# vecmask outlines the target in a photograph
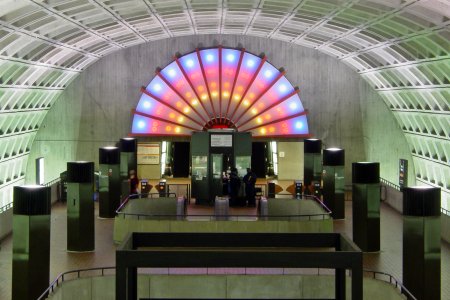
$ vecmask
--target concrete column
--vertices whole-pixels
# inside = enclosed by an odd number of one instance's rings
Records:
[[[403,190],[403,283],[408,290],[419,300],[432,299],[441,299],[441,233],[441,214],[440,210],[441,202],[441,193],[440,188],[426,187],[405,187]]]
[[[51,192],[50,187],[38,186],[14,186],[13,213],[13,251],[12,274],[12,299],[35,300],[44,292],[49,285],[50,263],[50,228]]]
[[[121,195],[119,167],[120,161],[119,148],[115,147],[103,147],[99,149],[99,217],[104,218],[115,218],[115,210],[120,206]]]
[[[321,154],[322,148],[322,141],[318,139],[304,139],[304,180],[305,188],[309,187],[313,181],[320,182],[322,169],[322,158]]]
[[[357,162],[352,164],[352,185],[353,223],[353,240],[364,252],[372,252],[380,250],[380,203],[381,199],[380,195],[379,162]]]
[[[322,174],[323,186],[322,190],[324,203],[332,212],[331,216],[335,219],[345,219],[345,198],[344,189],[345,185],[344,174],[345,156],[345,152],[343,149],[335,148],[328,148],[323,151],[323,170]]]
[[[94,162],[89,162],[82,161],[78,162],[68,162],[67,165],[67,251],[93,251],[95,248],[95,234],[94,211]]]
[[[137,139],[133,138],[120,138],[120,167],[121,189],[121,196],[122,198],[130,194],[129,173],[130,170],[134,170],[137,176]]]

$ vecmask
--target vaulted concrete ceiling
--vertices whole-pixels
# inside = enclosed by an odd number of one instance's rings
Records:
[[[0,0],[0,206],[11,201],[12,186],[23,183],[28,154],[39,126],[59,95],[76,76],[100,58],[113,52],[131,46],[177,36],[203,34],[237,34],[264,37],[313,48],[332,56],[351,66],[377,90],[398,121],[406,136],[413,156],[417,180],[422,183],[441,187],[447,197],[450,193],[450,56],[450,1],[444,0],[216,0]]]

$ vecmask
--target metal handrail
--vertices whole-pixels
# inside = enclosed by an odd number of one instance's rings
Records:
[[[128,196],[125,197],[116,211],[117,214],[123,214],[123,212],[121,212],[122,208],[128,203],[130,199],[144,198],[148,198],[152,199],[153,198],[157,198],[161,197],[161,193],[142,193],[140,194],[132,194]],[[163,194],[167,196],[163,196],[166,197],[170,197],[171,194],[172,196],[176,198],[177,197],[175,193],[170,193],[168,192]]]
[[[389,181],[385,179],[380,177],[380,182],[399,191],[401,191],[401,187],[400,186]]]
[[[41,294],[37,300],[44,300],[51,293],[53,293],[56,288],[65,281],[65,276],[72,274],[76,274],[76,279],[82,278],[82,273],[96,271],[101,270],[100,276],[105,276],[105,270],[116,270],[117,267],[111,266],[109,267],[100,267],[84,269],[80,269],[64,272],[58,275],[55,280],[52,281],[47,289]],[[364,269],[363,271],[366,273],[371,273],[373,279],[382,281],[387,282],[394,286],[400,293],[406,296],[408,300],[417,300],[407,288],[396,278],[390,274],[383,272]],[[320,268],[318,268],[317,276],[320,276]],[[283,267],[283,272],[279,275],[286,275]],[[382,276],[389,278],[389,280],[384,280]]]
[[[395,277],[390,274],[383,272],[366,269],[362,270],[366,273],[372,273],[372,277],[377,280],[388,282],[396,287],[400,292],[402,294],[406,296],[408,300],[417,300],[417,299],[400,281]],[[382,279],[384,277],[380,277],[380,275],[384,276],[389,278],[389,281]]]
[[[61,180],[60,177],[58,177],[48,182],[43,184],[43,185],[47,187],[52,185],[60,181]]]
[[[78,279],[81,278],[81,273],[84,272],[90,272],[92,271],[101,270],[101,276],[105,276],[105,270],[116,270],[116,267],[98,267],[96,268],[80,269],[64,272],[58,275],[56,279],[52,281],[47,289],[41,294],[37,300],[42,300],[46,299],[49,294],[54,291],[54,289],[64,282],[65,281],[64,277],[69,274],[73,274],[75,273],[77,274],[76,278]]]
[[[254,215],[245,215],[241,214],[237,215],[233,215],[227,214],[227,215],[193,214],[179,214],[162,214],[140,213],[130,213],[121,211],[126,204],[131,200],[136,199],[140,194],[127,196],[125,199],[116,211],[117,215],[125,217],[128,216],[133,216],[140,220],[140,218],[152,218],[161,220],[162,219],[176,219],[180,220],[182,219],[186,220],[189,218],[208,218],[209,220],[213,220],[219,217],[221,218],[226,217],[230,220],[248,219],[265,220],[273,218],[273,219],[277,219],[308,218],[309,221],[314,217],[322,216],[322,219],[324,219],[331,214],[331,210],[318,198],[312,195],[302,195],[303,198],[307,199],[311,199],[317,202],[325,211],[324,213],[311,214],[289,215],[272,215],[268,216]],[[159,193],[151,193],[151,199],[154,195],[159,197]],[[132,196],[136,196],[136,198],[130,197]],[[147,195],[146,193],[141,195]]]

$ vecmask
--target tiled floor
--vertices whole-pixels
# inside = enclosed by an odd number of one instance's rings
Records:
[[[115,246],[112,241],[113,219],[96,219],[96,252],[84,253],[66,253],[66,208],[64,204],[58,203],[52,208],[51,225],[51,254],[50,279],[53,280],[58,274],[70,270],[96,267],[113,266],[115,262]],[[364,253],[364,268],[389,273],[401,280],[402,270],[402,216],[388,206],[381,204],[381,253]],[[1,242],[0,261],[0,299],[5,300],[11,299],[11,291],[12,239],[9,237]],[[450,245],[443,243],[441,248],[442,252],[441,259],[442,273],[441,277],[442,299],[450,299]],[[351,211],[351,202],[346,201],[346,219],[335,221],[335,231],[346,233],[350,238],[352,234]],[[249,208],[233,208],[229,213],[236,214],[254,214],[256,210]],[[194,207],[190,209],[199,214],[207,214],[212,208]],[[199,272],[218,273],[219,271],[226,274],[227,270],[209,270],[205,271],[199,270]],[[258,270],[247,270],[248,273],[258,273]],[[267,270],[267,273],[278,272],[277,270]],[[290,274],[293,270],[283,270]]]

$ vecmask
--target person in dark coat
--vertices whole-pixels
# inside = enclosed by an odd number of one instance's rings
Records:
[[[238,173],[236,168],[231,168],[231,172],[229,178],[228,186],[229,188],[230,206],[234,206],[238,205],[238,195],[241,183],[239,176],[238,178]]]
[[[243,181],[245,185],[245,193],[247,202],[249,207],[255,207],[255,192],[256,174],[249,168],[247,168],[247,174],[244,176]]]

